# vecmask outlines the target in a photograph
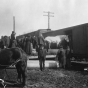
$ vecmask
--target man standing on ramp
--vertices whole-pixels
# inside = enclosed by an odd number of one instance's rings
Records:
[[[44,49],[45,43],[44,36],[43,38],[42,32],[41,34],[39,30],[38,43],[38,55],[40,67],[41,72],[43,69],[44,71],[45,66],[45,62],[46,54],[46,50]]]

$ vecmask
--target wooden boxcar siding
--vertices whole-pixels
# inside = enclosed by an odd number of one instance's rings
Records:
[[[88,25],[85,26],[85,31],[86,43],[86,47],[87,51],[86,52],[88,57]]]
[[[79,26],[75,27],[72,31],[72,33],[73,37],[72,35],[73,45],[73,53],[75,54],[86,55],[87,54],[86,41],[86,31],[84,30],[86,30],[84,26],[82,25],[83,26]]]

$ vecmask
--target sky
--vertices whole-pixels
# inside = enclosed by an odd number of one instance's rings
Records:
[[[10,35],[13,29],[13,16],[15,16],[15,26],[16,36],[26,33],[38,30],[39,29],[47,29],[48,27],[48,17],[43,15],[47,15],[48,14],[43,12],[45,11],[49,11],[55,13],[50,15],[52,15],[55,17],[50,17],[50,29],[52,30],[56,30],[60,29],[77,25],[81,24],[88,23],[88,0],[0,0],[0,36],[5,35],[11,36]]]

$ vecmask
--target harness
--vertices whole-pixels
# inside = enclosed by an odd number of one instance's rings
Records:
[[[15,65],[20,61],[22,60],[19,59],[17,60],[13,63],[10,65],[1,65],[0,63],[0,66],[5,67],[6,67],[5,70],[6,74],[4,77],[4,79],[0,79],[0,82],[3,86],[5,88],[7,84],[12,85],[14,85],[18,83],[14,83],[6,82],[4,81],[6,75],[8,76],[9,79],[9,77],[6,70],[6,68],[10,67],[14,66]]]
[[[10,65],[2,65],[0,64],[1,67],[10,67],[15,65],[20,61],[22,60],[19,59],[17,60],[13,63]]]

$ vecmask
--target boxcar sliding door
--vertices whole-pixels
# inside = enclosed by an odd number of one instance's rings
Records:
[[[76,55],[84,56],[85,55],[87,50],[86,46],[86,42],[85,31],[83,26],[77,26],[72,30],[72,34],[73,46],[73,53]]]
[[[88,59],[88,25],[87,25],[84,27],[85,31],[86,43],[86,50],[87,48],[86,52],[87,57]]]

